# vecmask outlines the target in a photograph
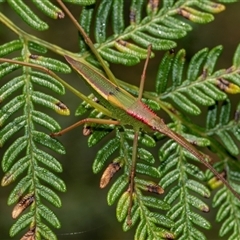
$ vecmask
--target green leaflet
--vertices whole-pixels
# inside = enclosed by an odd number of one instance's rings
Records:
[[[14,98],[9,102],[2,107],[0,113],[0,126],[2,126],[9,117],[15,112],[21,108],[24,104],[25,100],[23,95],[20,95]]]
[[[207,129],[211,129],[215,127],[217,120],[217,105],[214,105],[210,107],[209,106],[206,120],[206,125]]]
[[[47,48],[34,42],[29,42],[29,49],[33,51],[38,53],[43,54],[47,53]]]
[[[155,141],[152,137],[145,133],[142,133],[139,137],[138,139],[139,143],[140,143],[146,146],[147,147],[152,147],[156,146],[156,142]],[[134,130],[132,129],[125,129],[124,133],[126,138],[127,139],[129,140],[133,140],[134,138]]]
[[[33,0],[33,3],[45,14],[50,17],[54,19],[61,18],[59,19],[63,18],[64,14],[61,9],[52,4],[50,1],[46,0],[40,1],[42,0]]]
[[[36,149],[35,151],[34,149],[33,155],[36,159],[38,161],[44,164],[53,170],[53,171],[58,172],[62,172],[62,167],[60,163],[52,156],[45,152],[38,149]]]
[[[142,10],[144,6],[143,3],[144,5],[144,0],[134,0],[131,2],[130,11],[130,24],[135,25],[135,24],[139,24],[142,18]]]
[[[149,25],[147,29],[148,32],[157,37],[169,39],[176,39],[184,37],[186,34],[186,32],[184,30],[176,29],[169,28],[161,25],[158,25],[153,23]]]
[[[49,227],[41,222],[39,222],[38,226],[38,230],[37,235],[41,235],[42,236],[46,239],[57,240],[57,237],[56,236]]]
[[[8,205],[11,205],[16,202],[19,201],[19,197],[18,193],[21,192],[23,194],[25,193],[27,189],[31,186],[32,182],[31,177],[27,175],[28,176],[26,176],[20,180],[12,191],[8,198]]]
[[[17,69],[21,67],[17,64],[11,64],[6,62],[1,64],[0,65],[0,78],[1,78],[12,72]],[[23,59],[19,57],[20,58],[16,58],[13,60],[17,60],[21,61]]]
[[[31,221],[33,221],[34,216],[32,211],[24,214],[19,218],[18,219],[13,225],[10,230],[10,236],[12,237],[14,236],[20,231],[31,223]]]
[[[207,56],[208,50],[206,47],[198,52],[192,57],[190,62],[189,65],[187,73],[187,79],[190,81],[195,81],[199,73],[200,68],[205,60],[206,56]]]
[[[140,62],[139,58],[134,56],[135,55],[130,55],[129,53],[125,53],[116,51],[110,48],[105,48],[100,51],[101,56],[104,58],[104,59],[113,63],[121,64],[125,65],[130,66],[134,65]]]
[[[95,0],[64,0],[65,2],[69,2],[74,4],[85,5],[87,6],[88,5],[94,4],[95,2]]]
[[[39,185],[37,189],[38,194],[40,195],[53,204],[53,205],[57,207],[61,207],[61,201],[57,194],[49,188],[43,185]]]
[[[25,22],[35,29],[40,30],[38,31],[43,31],[48,29],[48,25],[44,22],[36,15],[33,12],[22,0],[8,0],[8,4],[18,13]]]
[[[141,174],[149,175],[149,176],[157,178],[159,177],[159,173],[157,169],[156,168],[145,164],[139,163],[137,163],[136,168],[136,172],[140,173]]]
[[[32,111],[32,118],[33,122],[37,123],[50,130],[51,132],[55,132],[60,130],[60,126],[54,119],[47,115],[41,112],[37,111],[33,110],[35,111]]]
[[[30,56],[30,61],[31,63],[39,65],[45,67],[50,70],[55,71],[57,71],[61,73],[70,73],[71,71],[70,67],[67,64],[63,63],[62,62],[52,58],[48,58],[41,56]]]
[[[120,198],[117,205],[116,212],[116,216],[119,222],[123,221],[126,218],[128,210],[129,203],[130,197],[129,192],[124,192]]]
[[[32,133],[34,141],[36,141],[38,143],[42,144],[42,145],[47,147],[59,153],[60,154],[65,154],[65,150],[61,143],[56,139],[52,138],[48,135],[44,133],[36,131],[33,131]]]
[[[197,103],[198,103],[205,106],[209,106],[214,105],[215,102],[214,99],[213,99],[206,94],[201,91],[200,89],[196,88],[192,88],[188,90],[186,91],[188,92],[186,92],[191,99]]]
[[[136,205],[134,205],[132,209],[131,214],[132,225],[129,225],[127,222],[127,218],[125,218],[123,225],[123,231],[127,231],[131,229],[138,221],[140,217],[140,210],[138,206]]]
[[[167,52],[164,56],[159,66],[157,75],[156,80],[156,91],[159,95],[160,94],[166,91],[168,77],[170,72],[173,61],[173,55],[171,52]]]
[[[174,42],[170,40],[166,40],[160,39],[153,37],[150,36],[144,33],[140,32],[135,32],[137,33],[131,34],[131,39],[138,44],[143,47],[147,48],[147,46],[151,44],[154,51],[155,50],[165,50],[173,48],[176,46],[175,42]]]
[[[3,127],[0,132],[0,146],[3,146],[8,139],[17,132],[23,128],[26,124],[26,120],[24,116],[21,116],[16,118],[11,122]]]
[[[25,136],[20,138],[19,138],[13,142],[11,146],[8,148],[3,157],[2,162],[2,167],[4,172],[6,172],[9,168],[15,159],[22,150],[26,148],[27,144],[27,137]]]
[[[114,152],[119,148],[119,140],[116,138],[111,140],[100,150],[99,150],[93,164],[93,172],[96,173],[100,171],[103,168],[104,164],[106,161],[111,155]]]
[[[50,89],[55,92],[62,95],[65,94],[65,90],[62,84],[54,78],[44,73],[32,71],[31,74],[31,78],[32,82]]]
[[[190,194],[187,198],[188,203],[194,207],[204,212],[208,212],[209,210],[209,208],[204,202],[197,198],[191,195]],[[204,224],[202,225],[206,227],[206,224]],[[210,228],[210,224],[208,224],[209,226]]]
[[[232,138],[228,132],[222,131],[223,132],[218,132],[217,135],[219,136],[222,141],[222,142],[226,148],[227,148],[230,153],[234,155],[238,155],[239,154],[239,150],[237,146]]]
[[[172,74],[173,88],[176,87],[180,86],[182,83],[183,77],[183,73],[185,62],[186,51],[184,49],[180,49],[182,50],[178,51],[173,61]]]
[[[215,134],[218,135],[226,149],[232,154],[234,155],[238,155],[239,151],[238,147],[235,142],[233,138],[229,132],[232,132],[234,136],[238,139],[237,130],[236,126],[235,128],[234,126],[234,122],[230,121],[231,105],[229,100],[227,99],[222,103],[219,116],[217,117],[218,110],[217,105],[213,106],[214,107],[209,108],[207,120],[206,124],[208,129],[211,134]],[[222,126],[226,126],[225,127],[221,129]],[[219,123],[216,125],[217,121]]]
[[[106,34],[108,15],[109,17],[111,7],[112,5],[113,0],[103,0],[100,4],[97,11],[96,16],[97,14],[96,22],[95,35],[96,41],[99,43],[103,43],[106,39]]]
[[[226,100],[222,103],[221,108],[221,109],[219,117],[219,123],[222,125],[226,125],[229,121],[230,118],[231,104],[229,100]]]
[[[12,181],[16,180],[19,175],[28,168],[30,164],[30,160],[31,160],[29,156],[25,156],[25,157],[19,159],[10,169],[6,174],[5,176],[7,176],[12,179]]]
[[[117,179],[114,184],[113,184],[108,192],[107,199],[109,205],[113,205],[117,198],[119,198],[121,193],[122,193],[123,189],[125,189],[127,185],[127,180],[126,182],[127,178],[123,175]]]
[[[186,31],[187,32],[192,30],[192,29],[191,25],[187,23],[180,20],[180,19],[169,16],[168,16],[164,17],[165,18],[159,20],[159,22],[167,26],[167,27]],[[167,3],[168,5],[168,0]]]
[[[210,1],[203,0],[205,1],[200,1],[202,2],[198,1],[196,2],[196,6],[197,6],[201,9],[211,13],[218,13],[224,10],[225,10],[225,6],[221,4],[209,2]]]
[[[20,76],[16,77],[9,81],[0,88],[0,102],[2,102],[8,98],[13,93],[24,85],[24,76]]]
[[[220,55],[222,51],[223,47],[221,45],[219,46],[218,46],[209,51],[206,62],[204,65],[203,69],[205,70],[208,75],[209,73],[209,75],[213,73],[214,68],[216,64],[216,62]]]
[[[54,110],[58,113],[62,115],[69,115],[70,113],[69,109],[61,102],[57,99],[52,97],[52,96],[39,92],[35,91],[34,93],[33,91],[32,98],[33,102],[44,106]]]
[[[64,192],[66,191],[66,187],[63,181],[58,177],[54,174],[44,168],[38,166],[35,170],[36,172],[36,176],[38,177],[49,184],[53,187],[59,191]]]
[[[181,15],[184,17],[188,17],[189,20],[193,22],[202,24],[207,23],[208,23],[214,20],[214,16],[213,18],[212,14],[205,13],[194,9],[195,8],[187,7],[182,7],[184,8],[180,8],[179,13]]]
[[[200,194],[204,197],[207,198],[205,197],[210,197],[210,192],[208,188],[198,182],[194,180],[189,179],[186,184],[186,185],[190,190],[195,191],[195,192]]]
[[[37,214],[41,215],[41,217],[42,217],[47,221],[54,227],[56,228],[60,228],[60,223],[56,216],[55,215],[50,209],[45,206],[46,205],[41,204],[37,210]]]
[[[114,34],[118,34],[122,33],[125,27],[124,20],[124,1],[122,0],[115,0],[113,1],[112,10],[112,22],[113,30]]]
[[[92,20],[93,12],[94,8],[86,7],[85,6],[82,10],[79,20],[79,23],[83,28],[88,35],[90,31],[90,25]],[[87,50],[87,46],[83,38],[84,37],[79,37],[79,45],[80,53],[85,51]]]
[[[147,50],[144,48],[138,47],[137,45],[121,40],[117,40],[119,41],[114,42],[114,47],[121,52],[125,53],[131,56],[131,55],[136,57],[140,59],[145,59],[147,56]],[[152,56],[154,56],[153,52],[151,55]]]
[[[142,202],[147,206],[155,208],[164,210],[168,210],[170,209],[170,205],[163,201],[153,197],[149,197],[143,196],[141,199]]]
[[[237,67],[239,67],[240,65],[240,59],[239,61],[240,57],[240,44],[239,44],[235,52],[233,59],[233,65]]]
[[[181,93],[177,93],[171,96],[171,97],[175,104],[181,108],[182,109],[183,109],[188,113],[192,115],[199,115],[201,112],[201,110],[194,104],[189,100],[182,94]]]
[[[2,57],[6,55],[22,48],[22,44],[20,40],[14,40],[12,41],[7,43],[0,46],[0,56]]]

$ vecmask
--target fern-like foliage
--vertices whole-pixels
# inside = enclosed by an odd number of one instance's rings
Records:
[[[62,172],[62,167],[55,157],[54,157],[39,147],[42,145],[60,154],[64,154],[65,150],[61,143],[57,140],[52,138],[46,133],[38,131],[36,127],[40,125],[51,133],[60,129],[59,124],[51,117],[45,113],[34,108],[39,105],[52,109],[61,114],[69,115],[69,111],[67,107],[57,99],[47,94],[34,90],[35,86],[39,85],[59,94],[64,94],[64,87],[57,80],[45,73],[42,73],[29,67],[23,67],[17,64],[3,63],[0,66],[0,74],[1,78],[9,76],[9,81],[0,88],[1,109],[0,114],[0,124],[2,127],[0,131],[0,143],[1,147],[8,141],[12,141],[5,153],[2,160],[2,168],[5,174],[1,182],[2,186],[6,186],[17,180],[17,182],[8,199],[8,205],[16,204],[11,215],[14,219],[19,218],[10,230],[10,235],[15,236],[19,231],[28,226],[29,230],[26,235],[40,236],[50,239],[56,239],[55,235],[46,224],[42,222],[42,218],[56,228],[60,228],[60,222],[54,213],[42,201],[43,198],[57,207],[61,207],[61,200],[52,188],[63,192],[67,189],[64,183],[54,172]],[[4,56],[11,53],[18,55],[15,59],[29,63],[36,63],[43,66],[66,73],[70,71],[69,67],[65,64],[54,59],[42,57],[37,57],[30,52],[42,50],[40,51],[45,53],[45,49],[32,42],[25,42],[24,39],[18,39],[0,46],[0,55]],[[13,77],[9,74],[13,71],[19,69],[18,75]],[[13,136],[20,130],[18,137],[14,139]],[[30,207],[30,211],[22,214],[23,211]],[[12,119],[13,114],[18,115]],[[44,186],[46,182],[49,186]]]
[[[233,118],[230,115],[231,109],[231,105],[229,99],[223,101],[221,105],[219,116],[218,115],[218,104],[211,106],[208,112],[207,121],[207,133],[212,136],[213,135],[217,135],[225,148],[232,156],[236,156],[239,154],[239,150],[236,144],[236,140],[240,142],[239,133],[239,120],[238,116],[239,112],[239,102]],[[239,201],[235,200],[224,186],[223,188],[219,189],[214,197],[213,202],[213,206],[219,208],[216,218],[217,222],[223,222],[219,234],[221,237],[225,237],[227,234],[231,234],[228,239],[239,239],[239,220],[240,222],[239,213],[240,206]],[[236,159],[233,160],[226,156],[221,158],[221,161],[220,161],[214,165],[217,170],[224,173],[229,181],[235,189],[239,190],[239,180],[240,182],[239,173],[239,165],[236,161]],[[210,178],[209,183],[214,188],[219,187],[220,182],[207,171],[206,176]]]
[[[40,146],[42,145],[62,155],[65,151],[59,141],[50,137],[48,133],[59,131],[60,127],[54,119],[41,111],[35,110],[35,106],[41,105],[54,110],[61,114],[68,115],[69,111],[65,105],[55,98],[43,92],[35,90],[38,84],[59,94],[64,94],[64,87],[55,78],[26,65],[30,63],[63,73],[69,73],[70,69],[67,65],[55,59],[46,57],[47,50],[51,50],[61,55],[69,55],[82,61],[87,61],[94,66],[101,67],[87,46],[84,39],[80,36],[79,41],[80,53],[74,54],[24,32],[0,12],[0,21],[17,34],[19,38],[0,46],[0,56],[17,56],[13,59],[26,63],[24,67],[16,64],[4,63],[0,64],[0,79],[9,76],[10,80],[0,87],[1,110],[0,115],[0,143],[2,147],[8,141],[13,140],[2,158],[2,167],[5,174],[1,184],[5,186],[18,180],[8,199],[8,204],[16,204],[12,213],[13,219],[18,218],[10,230],[10,235],[15,236],[21,229],[30,228],[22,239],[56,239],[55,233],[46,225],[48,221],[53,227],[60,228],[60,222],[52,210],[47,207],[44,201],[50,202],[57,207],[61,207],[61,200],[53,189],[65,191],[65,183],[55,174],[62,171],[60,163]],[[84,134],[89,135],[88,142],[90,148],[103,140],[104,136],[112,135],[99,150],[93,163],[93,172],[98,173],[103,170],[100,182],[101,189],[107,186],[113,181],[107,196],[108,205],[116,204],[116,214],[118,221],[123,223],[123,231],[136,227],[135,239],[207,239],[201,229],[209,229],[211,225],[207,218],[207,213],[211,207],[206,204],[203,198],[210,198],[210,189],[205,186],[206,180],[212,188],[220,187],[221,183],[210,172],[204,173],[195,157],[172,140],[168,140],[160,147],[157,161],[149,148],[156,147],[156,143],[165,137],[158,133],[150,134],[141,131],[138,139],[136,172],[131,172],[133,153],[131,143],[134,139],[134,130],[123,126],[91,124],[84,125]],[[228,181],[239,194],[240,167],[235,157],[240,153],[236,143],[240,140],[239,105],[235,112],[235,117],[231,119],[229,94],[240,94],[240,46],[236,50],[232,65],[227,69],[214,70],[215,65],[223,46],[218,46],[210,50],[206,48],[196,53],[186,67],[184,50],[166,52],[159,65],[154,92],[144,92],[142,101],[155,111],[162,109],[171,117],[172,121],[168,126],[196,146],[207,147],[213,152],[218,153],[220,161],[213,165],[220,173],[225,174]],[[147,45],[152,44],[153,50],[169,50],[175,47],[177,40],[185,36],[192,28],[188,21],[201,24],[210,22],[214,19],[213,14],[224,11],[224,5],[207,0],[162,0],[160,6],[158,1],[132,0],[129,5],[129,24],[125,22],[125,0],[103,0],[96,3],[92,0],[64,0],[83,6],[79,22],[89,34],[94,26],[95,47],[106,62],[128,65],[134,65],[147,57]],[[240,234],[239,202],[226,187],[221,187],[213,198],[213,206],[219,208],[216,220],[223,223],[218,235],[226,237],[230,233],[229,239],[238,239]],[[32,9],[21,0],[6,0],[13,10],[30,26],[36,30],[42,31],[48,29],[48,24],[40,19]],[[64,17],[63,11],[49,0],[42,1],[32,0],[33,4],[45,14],[55,19],[60,19]],[[90,111],[89,118],[108,119],[103,113],[92,107],[91,103],[102,101],[91,94],[88,101],[84,101],[77,110],[77,116]],[[201,128],[191,122],[191,116],[201,115],[201,108],[208,106],[206,129]],[[119,80],[119,85],[138,97],[138,88]],[[130,176],[135,173],[132,204],[129,183]],[[35,130],[38,125],[49,132]],[[14,78],[9,73],[19,70]],[[229,0],[217,1],[226,3],[235,1]],[[13,135],[19,131],[19,135],[14,140]],[[29,212],[21,213],[29,207]],[[160,196],[165,191],[164,199]],[[68,88],[73,89],[63,82]]]
[[[218,13],[224,10],[226,8],[221,4],[214,3],[210,1],[178,1],[176,2],[171,0],[162,1],[162,8],[158,5],[158,1],[151,1],[145,6],[144,0],[134,1],[131,2],[129,15],[130,21],[130,25],[126,26],[124,19],[123,8],[124,10],[124,1],[111,1],[105,0],[100,3],[96,13],[95,32],[96,47],[103,58],[108,61],[114,63],[118,63],[126,65],[134,65],[147,56],[147,52],[146,48],[151,43],[153,50],[168,50],[176,47],[176,43],[174,40],[184,37],[192,28],[190,24],[186,23],[183,18],[178,17],[182,16],[193,22],[202,24],[211,22],[214,18],[212,13]],[[92,23],[93,9],[89,8],[85,8],[81,14],[80,23],[89,33],[90,25]],[[113,33],[112,37],[107,38],[108,22],[112,21],[112,29]],[[84,52],[86,48],[83,38],[80,42],[80,46],[81,52]],[[143,16],[143,8],[146,7],[146,12],[147,16]],[[195,9],[197,8],[202,10],[200,11]]]

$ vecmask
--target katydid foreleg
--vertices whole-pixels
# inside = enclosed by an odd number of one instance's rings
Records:
[[[105,119],[89,118],[85,118],[87,119],[83,119],[72,125],[58,132],[54,133],[51,134],[52,137],[59,136],[63,135],[64,134],[69,131],[70,131],[75,128],[86,123],[91,123],[104,124],[111,125],[109,124],[118,125],[121,123],[118,121],[109,119]]]

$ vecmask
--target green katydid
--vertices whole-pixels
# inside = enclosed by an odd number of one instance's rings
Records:
[[[54,133],[53,136],[60,135],[69,130],[75,127],[88,122],[104,124],[113,124],[130,125],[134,128],[135,132],[134,144],[132,158],[132,166],[130,174],[130,192],[131,196],[128,214],[129,219],[129,223],[131,223],[130,215],[132,203],[132,195],[134,191],[134,179],[136,159],[137,140],[140,129],[146,131],[157,131],[166,135],[174,140],[202,162],[213,174],[225,184],[239,200],[240,196],[229,184],[211,165],[208,161],[209,158],[200,153],[197,149],[181,136],[170,129],[164,122],[164,121],[148,108],[141,100],[146,68],[152,50],[149,47],[148,56],[145,65],[141,80],[141,82],[138,99],[136,98],[117,84],[113,75],[95,48],[91,40],[69,11],[62,2],[61,0],[57,0],[76,26],[84,38],[90,48],[103,67],[108,77],[108,78],[83,62],[80,62],[68,56],[64,56],[68,62],[83,78],[89,85],[100,102],[111,114],[107,115],[116,120],[96,119],[84,119],[72,126],[58,133]]]

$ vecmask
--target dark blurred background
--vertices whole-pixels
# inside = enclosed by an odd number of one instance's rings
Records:
[[[68,240],[85,239],[114,240],[133,239],[134,230],[126,233],[122,232],[121,223],[117,222],[115,215],[115,205],[110,207],[107,205],[106,196],[109,188],[102,190],[99,189],[99,181],[101,174],[94,175],[92,172],[92,165],[98,146],[89,149],[87,145],[87,138],[82,136],[82,129],[81,127],[59,138],[68,152],[64,156],[55,155],[62,164],[64,171],[59,175],[65,182],[67,186],[67,193],[58,193],[62,201],[62,208],[58,209],[52,206],[49,207],[55,212],[62,224],[61,229],[55,231],[59,240],[70,239]],[[235,50],[240,42],[240,2],[227,5],[226,11],[219,14],[215,15],[215,21],[206,25],[193,24],[193,30],[183,39],[178,40],[178,45],[177,49],[185,48],[187,52],[187,58],[190,59],[192,55],[202,48],[207,47],[212,48],[220,44],[224,46],[224,50],[218,62],[217,68],[227,68],[231,66],[233,54]],[[24,23],[6,3],[0,4],[0,11],[7,15],[16,24],[30,33],[73,52],[78,52],[77,33],[75,28],[68,19],[56,21],[47,18],[34,7],[34,11],[38,12],[40,17],[48,22],[50,26],[50,30],[43,32],[38,32],[34,31]],[[15,221],[11,218],[11,213],[13,206],[7,206],[7,199],[15,184],[0,189],[0,239],[11,239],[8,232],[10,228]],[[140,79],[143,63],[133,68],[129,68],[125,66],[112,66],[111,68],[116,77],[137,85]],[[65,96],[56,96],[62,101],[71,109],[71,117],[58,116],[61,127],[66,127],[80,119],[74,116],[74,111],[80,102],[80,100],[67,91]],[[154,90],[154,81],[158,65],[163,53],[157,53],[156,56],[150,63],[147,74],[146,90]],[[88,89],[80,79],[74,74],[61,77],[80,90],[89,93]],[[0,45],[16,38],[15,34],[0,23]],[[222,239],[218,237],[218,226],[213,225],[212,231],[206,231],[207,238],[211,240]],[[68,4],[70,10],[78,17],[81,8]],[[207,220],[214,222],[216,212],[212,209]],[[1,158],[6,148],[11,144],[8,141],[5,146],[0,152]],[[13,239],[19,239],[26,230]],[[239,96],[234,96],[235,102],[239,101]],[[7,80],[1,79],[0,87]],[[58,115],[49,111],[49,112],[54,118]],[[53,53],[49,52],[49,56],[58,57]],[[0,173],[0,177],[2,180],[3,173],[1,168]],[[201,122],[199,116],[196,121]],[[44,112],[47,109],[42,108]],[[36,108],[41,109],[38,105]]]

